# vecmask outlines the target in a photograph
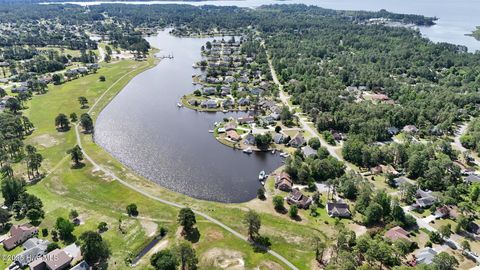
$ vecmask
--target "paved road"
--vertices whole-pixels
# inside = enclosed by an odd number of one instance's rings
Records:
[[[116,180],[120,183],[128,188],[133,190],[151,199],[170,206],[178,208],[184,208],[185,206],[156,196],[149,193],[144,190],[133,185],[117,176],[112,172],[105,168],[100,165],[93,160],[83,148],[79,130],[79,126],[78,122],[75,126],[75,130],[77,143],[82,149],[85,158],[94,166],[96,170],[101,170],[104,174],[109,176]],[[243,235],[216,219],[202,212],[194,210],[197,215],[202,217],[211,222],[221,227],[238,238],[248,243],[250,243],[246,236]],[[121,80],[135,71],[134,69],[121,77],[110,86],[96,101],[91,107],[87,113],[91,113],[96,106],[111,89]],[[285,258],[276,252],[269,249],[267,252],[276,258],[281,261],[291,269],[294,270],[298,270],[298,268]]]
[[[333,146],[329,144],[320,136],[316,130],[309,125],[309,121],[305,120],[305,117],[303,117],[299,113],[295,113],[299,120],[299,123],[302,129],[310,133],[314,137],[318,138],[323,146],[327,149],[330,155],[341,161],[345,162],[347,169],[351,170],[352,169],[351,165],[344,160],[336,151],[342,148],[338,146]],[[273,66],[271,58],[263,42],[262,45],[266,51],[267,55],[268,62],[271,74],[274,82],[279,88],[279,96],[281,101],[291,110],[293,109],[293,106],[288,102],[290,98],[287,93],[284,92],[284,88],[278,79],[276,72]]]

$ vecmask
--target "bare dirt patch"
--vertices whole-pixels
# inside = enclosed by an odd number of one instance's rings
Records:
[[[140,223],[142,227],[145,231],[147,235],[148,236],[150,237],[155,235],[157,231],[158,226],[157,223],[154,222],[149,220],[143,219],[139,219]]]
[[[214,248],[207,251],[201,256],[201,260],[202,264],[210,266],[217,268],[229,270],[245,270],[245,264],[242,253],[237,251],[217,248]]]
[[[214,229],[209,229],[206,233],[207,239],[211,241],[218,241],[223,239],[224,237],[223,233],[221,231]]]
[[[284,268],[282,266],[275,262],[269,261],[264,261],[257,267],[254,269],[263,270],[283,270]]]
[[[41,135],[34,137],[31,139],[32,143],[39,145],[45,148],[53,147],[54,146],[59,144],[61,142],[54,137],[48,134],[44,134],[42,135]]]

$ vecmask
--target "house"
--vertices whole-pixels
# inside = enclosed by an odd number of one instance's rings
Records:
[[[350,212],[348,204],[343,202],[327,202],[327,212],[330,217],[336,217],[347,218],[351,216],[351,212]]]
[[[273,137],[273,141],[277,144],[281,144],[285,143],[285,136],[281,133],[276,133]]]
[[[312,199],[308,196],[304,195],[298,188],[293,188],[289,194],[286,199],[288,204],[295,205],[302,209],[308,209],[311,203],[312,203]]]
[[[280,120],[280,114],[278,113],[273,112],[269,115],[273,120],[277,121]]]
[[[250,100],[247,98],[241,98],[238,100],[238,104],[241,106],[246,106],[250,105]]]
[[[234,103],[232,99],[228,98],[226,99],[222,102],[222,107],[225,108],[233,107]]]
[[[59,249],[55,249],[49,253],[44,256],[38,258],[33,261],[29,265],[30,270],[62,270],[67,268],[70,264],[73,258],[68,255],[64,250]]]
[[[429,247],[428,247],[419,251],[419,252],[416,257],[416,263],[419,264],[423,263],[428,265],[432,263],[433,258],[437,255],[437,252],[433,249]]]
[[[226,136],[232,140],[235,141],[240,141],[241,139],[240,135],[234,130],[228,130],[230,131],[226,131]]]
[[[28,92],[28,88],[25,86],[14,86],[11,90],[12,93],[23,93]]]
[[[395,226],[397,227],[392,228],[386,232],[384,236],[392,241],[397,241],[395,240],[403,239],[409,241],[410,241],[409,237],[409,233],[401,227],[399,226]]]
[[[216,93],[216,88],[214,87],[204,87],[206,88],[202,88],[202,93],[205,95],[212,95]]]
[[[416,126],[412,125],[406,125],[402,130],[407,133],[414,133],[418,132],[418,130]]]
[[[201,103],[201,107],[212,109],[216,109],[218,106],[218,105],[216,101],[212,99],[207,99],[209,100],[206,100]]]
[[[453,205],[444,205],[436,209],[435,216],[438,218],[451,218],[456,219],[459,215],[458,207],[457,207]]]
[[[254,117],[252,116],[242,116],[244,117],[239,117],[237,120],[239,124],[249,124],[254,123]]]
[[[371,168],[370,169],[371,174],[373,175],[377,175],[383,173],[383,169],[382,166],[378,165],[376,166],[375,166]]]
[[[266,116],[265,116],[260,119],[262,123],[267,125],[275,123],[275,119],[272,116],[268,115]]]
[[[467,176],[464,181],[469,184],[474,183],[480,183],[480,176],[476,174],[471,174]]]
[[[428,207],[432,205],[436,202],[436,199],[433,197],[423,197],[421,198],[417,198],[416,201],[416,205],[419,207],[424,208]]]
[[[405,183],[409,183],[409,180],[405,177],[397,177],[399,178],[395,178],[393,179],[394,185],[394,186],[398,188],[399,187],[403,184]]]
[[[288,142],[288,144],[292,147],[298,148],[304,145],[305,144],[305,140],[301,134],[299,132],[297,135]]]
[[[29,224],[25,224],[21,225],[13,225],[9,233],[9,237],[3,241],[3,245],[6,250],[10,250],[23,243],[28,239],[33,236],[37,234],[38,234],[38,228],[33,226]]]
[[[250,90],[250,93],[253,95],[261,95],[264,91],[263,89],[259,88],[254,88]]]
[[[69,269],[72,270],[89,270],[90,268],[90,267],[87,262],[83,261],[80,262],[80,263]]]
[[[387,133],[392,136],[397,134],[399,133],[399,129],[395,127],[388,127],[387,129]]]
[[[226,124],[225,127],[225,131],[233,131],[231,130],[235,131],[237,127],[235,123],[230,122]]]
[[[315,156],[317,155],[317,151],[311,147],[309,146],[304,146],[306,147],[302,147],[302,153],[303,153],[305,157]]]
[[[250,133],[246,135],[244,139],[244,144],[250,145],[254,145],[255,143],[255,136],[252,134]]]
[[[48,241],[44,240],[40,240],[37,245],[18,254],[15,257],[14,263],[20,267],[20,268],[24,268],[25,267],[38,258],[46,254],[47,247],[49,243]]]
[[[283,172],[276,176],[275,181],[275,188],[276,188],[283,191],[289,192],[292,190],[293,182],[289,174],[285,172]]]

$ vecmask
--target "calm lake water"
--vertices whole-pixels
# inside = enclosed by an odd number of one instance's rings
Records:
[[[100,114],[96,123],[95,141],[120,161],[140,174],[164,187],[196,198],[224,202],[243,202],[254,198],[259,187],[258,174],[261,170],[269,172],[281,166],[281,157],[268,153],[255,153],[249,156],[218,143],[208,131],[214,123],[234,114],[214,113],[200,113],[184,108],[177,108],[176,104],[181,96],[194,90],[191,75],[198,72],[192,68],[192,64],[200,59],[200,47],[209,39],[181,38],[173,37],[163,30],[158,36],[147,39],[155,47],[161,49],[160,55],[174,54],[174,59],[164,59],[155,67],[135,77]]]
[[[177,3],[195,5],[209,5],[250,7],[252,8],[268,4],[281,4],[300,3],[319,6],[326,8],[345,10],[364,10],[377,11],[381,9],[385,9],[392,12],[425,15],[439,18],[436,25],[431,27],[420,27],[422,34],[435,42],[447,42],[455,44],[459,44],[467,46],[471,52],[480,50],[480,42],[469,36],[465,36],[473,31],[476,26],[480,26],[480,0],[457,0],[453,1],[439,0],[331,0],[287,0],[283,1],[273,0],[231,0],[229,1],[206,1],[196,2],[160,1],[120,2],[126,4],[167,4]],[[89,2],[74,1],[65,3],[73,3],[83,5],[97,5],[103,2]],[[105,1],[102,3],[111,3],[111,1]]]

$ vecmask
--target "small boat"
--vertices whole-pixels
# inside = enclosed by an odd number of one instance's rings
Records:
[[[214,133],[214,130],[210,130],[207,132],[211,133]]]
[[[228,113],[228,110],[224,110],[221,112],[225,113]]]
[[[259,174],[258,178],[260,179],[258,180],[264,180],[266,175],[265,176],[265,171],[261,171]]]
[[[264,186],[265,184],[265,182],[264,181],[260,181],[261,185]]]
[[[243,150],[243,152],[247,154],[249,154],[253,153],[253,151],[251,147],[249,147]]]
[[[183,104],[179,103],[177,103],[177,107],[181,108],[182,106],[183,108]]]
[[[276,152],[276,150],[274,149],[270,152],[273,154],[277,153]]]
[[[289,156],[289,154],[287,153],[283,153],[283,151],[280,155],[280,156],[285,158]]]

